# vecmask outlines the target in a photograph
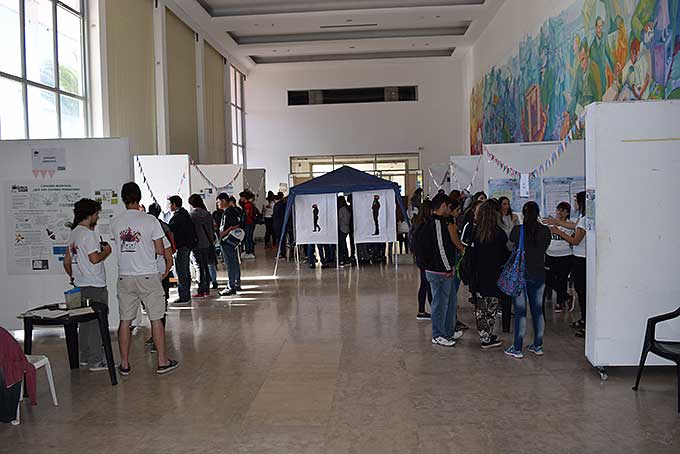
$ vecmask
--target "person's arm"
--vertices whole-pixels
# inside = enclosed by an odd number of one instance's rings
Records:
[[[107,244],[102,247],[101,253],[96,251],[88,254],[89,261],[93,264],[97,264],[103,261],[111,254],[112,250],[111,245]]]
[[[168,275],[170,272],[173,265],[173,258],[172,247],[168,247],[164,249],[164,257],[166,265],[166,268],[164,272],[161,277],[161,279],[165,279]]]
[[[556,227],[551,227],[550,229],[551,233],[555,234],[559,236],[573,246],[577,246],[581,244],[586,235],[586,231],[581,228],[577,228],[573,236],[566,233]]]
[[[448,224],[448,230],[452,241],[457,250],[461,253],[463,253],[465,249],[465,247],[462,243],[459,236],[457,228],[455,224],[451,223],[452,224]]]
[[[570,229],[576,229],[577,223],[570,220],[561,221],[561,220],[554,218],[550,217],[544,219],[545,224],[549,226],[559,226]]]
[[[63,266],[70,279],[71,283],[73,283],[72,261],[72,257],[70,253],[70,248],[67,248],[63,263]]]

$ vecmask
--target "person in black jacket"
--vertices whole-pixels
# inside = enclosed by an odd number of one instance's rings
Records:
[[[197,243],[197,238],[193,222],[190,215],[186,209],[182,207],[182,201],[181,197],[174,195],[169,198],[170,206],[171,210],[174,214],[170,220],[169,225],[174,237],[176,247],[175,260],[175,266],[178,282],[178,289],[179,299],[174,302],[176,304],[186,304],[191,302],[190,253]]]
[[[507,245],[507,236],[500,226],[500,212],[496,203],[492,200],[487,200],[480,205],[477,211],[473,242],[468,246],[470,253],[474,254],[473,260],[476,277],[475,291],[477,296],[474,298],[475,308],[474,314],[482,348],[486,349],[501,346],[502,343],[494,333],[495,322],[500,303],[503,296],[498,287],[497,283],[502,269],[509,256]]]
[[[417,255],[420,259],[432,292],[432,343],[436,345],[451,347],[455,345],[455,340],[463,335],[463,331],[455,331],[455,327],[457,304],[457,294],[454,282],[456,249],[448,232],[447,225],[447,219],[450,215],[450,198],[444,194],[438,194],[432,201],[432,217],[419,231],[417,237]]]

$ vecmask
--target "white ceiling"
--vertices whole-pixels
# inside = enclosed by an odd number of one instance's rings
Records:
[[[208,22],[213,36],[219,37],[221,45],[245,66],[251,68],[256,64],[340,60],[431,57],[450,58],[455,49],[472,45],[505,0],[240,0],[185,0],[177,3],[194,3],[185,9],[190,14],[201,15],[201,22]]]

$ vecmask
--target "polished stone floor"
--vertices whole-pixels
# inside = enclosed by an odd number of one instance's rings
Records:
[[[632,392],[633,369],[611,369],[608,382],[602,382],[583,357],[584,344],[568,327],[570,314],[548,315],[545,344],[546,356],[516,360],[504,356],[501,349],[482,351],[472,330],[451,350],[430,345],[430,322],[416,322],[417,271],[409,265],[324,270],[295,269],[294,265],[283,262],[278,279],[272,279],[272,258],[259,250],[258,260],[244,262],[244,292],[234,298],[217,297],[194,302],[191,308],[171,310],[168,323],[170,353],[182,362],[181,368],[166,376],[155,376],[152,356],[142,343],[148,330],[139,328],[133,337],[132,375],[113,388],[106,373],[68,370],[64,340],[49,332],[34,341],[34,353],[48,355],[53,365],[60,407],[52,407],[43,371],[38,374],[39,406],[31,408],[24,404],[21,426],[0,425],[0,452],[202,453],[480,453],[680,453],[680,416],[675,411],[675,374],[671,368],[649,369],[639,393]],[[472,326],[471,307],[461,294],[460,318]]]

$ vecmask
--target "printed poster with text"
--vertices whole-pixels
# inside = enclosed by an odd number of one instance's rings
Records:
[[[76,201],[90,193],[86,183],[70,181],[53,181],[47,182],[27,181],[22,182],[7,182],[4,187],[8,238],[7,261],[8,275],[43,274],[57,274],[64,273],[62,264],[71,230],[69,225],[73,220],[73,206]]]
[[[336,194],[318,194],[314,195],[300,195],[295,197],[295,231],[297,244],[337,244],[338,240],[337,209],[337,198]]]
[[[375,191],[354,192],[352,195],[352,205],[354,229],[354,238],[356,244],[367,243],[375,243],[396,242],[396,211],[395,192],[392,190],[377,190]]]

